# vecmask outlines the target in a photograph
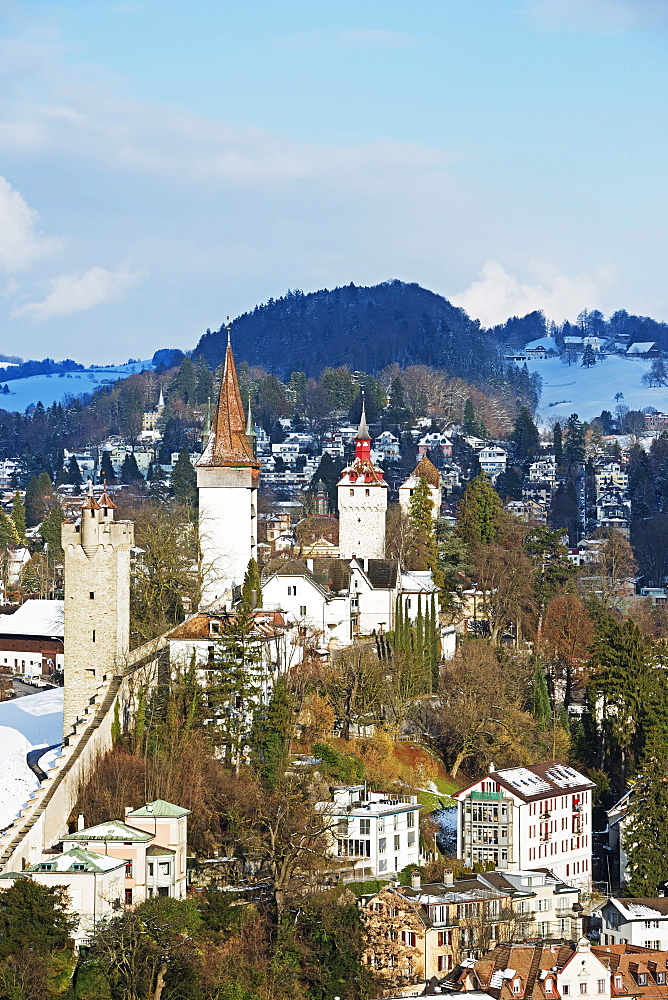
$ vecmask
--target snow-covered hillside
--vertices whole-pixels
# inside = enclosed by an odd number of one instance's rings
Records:
[[[47,748],[62,743],[63,707],[63,688],[56,688],[35,694],[0,703],[0,773],[2,777],[2,794],[0,798],[0,830],[10,824],[22,806],[38,786],[37,777],[28,766],[26,757],[30,750],[41,747]],[[47,771],[56,751],[40,758],[39,763]]]
[[[152,362],[148,360],[128,364],[57,374],[38,375],[6,382],[10,391],[8,395],[0,394],[0,408],[10,411],[24,412],[28,406],[41,401],[45,407],[61,401],[67,395],[78,396],[92,392],[101,385],[116,381],[129,375],[153,367]],[[4,384],[0,371],[0,385]]]
[[[641,410],[650,405],[661,411],[668,411],[668,388],[650,388],[642,385],[641,379],[651,366],[651,361],[610,355],[591,368],[582,368],[579,363],[570,366],[562,364],[559,358],[528,361],[527,365],[530,371],[539,373],[544,382],[537,415],[542,425],[548,425],[557,420],[563,421],[576,412],[582,420],[590,420],[606,408],[613,414],[618,403],[622,403],[632,410]],[[614,399],[617,393],[623,393],[623,400]]]

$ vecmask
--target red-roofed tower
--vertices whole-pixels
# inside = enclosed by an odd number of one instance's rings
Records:
[[[371,459],[371,439],[366,420],[364,401],[363,400],[361,418],[356,437],[355,457],[350,466],[344,469],[338,485],[339,529],[339,554],[342,559],[360,558],[385,559],[385,532],[388,488],[381,469],[375,467]]]

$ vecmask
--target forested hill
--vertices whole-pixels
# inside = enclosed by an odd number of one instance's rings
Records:
[[[452,375],[480,379],[498,366],[498,337],[487,333],[461,309],[454,306],[445,298],[417,285],[394,280],[372,287],[349,286],[305,294],[296,290],[258,307],[234,320],[234,347],[237,358],[264,367],[286,379],[295,370],[317,377],[325,367],[346,366],[374,374],[393,362],[404,366],[420,364],[447,368]],[[223,360],[226,343],[226,331],[206,332],[193,353],[202,355],[214,367]]]

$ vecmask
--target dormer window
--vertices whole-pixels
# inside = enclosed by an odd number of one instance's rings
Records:
[[[548,996],[553,994],[553,979],[547,978],[544,984],[545,992]]]
[[[646,985],[647,983],[647,973],[643,972],[639,972],[637,977],[638,979],[638,985]]]
[[[522,992],[522,988],[521,979],[517,978],[513,980],[512,987],[514,994],[518,995]]]

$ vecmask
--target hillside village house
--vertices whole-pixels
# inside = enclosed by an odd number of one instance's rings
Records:
[[[400,485],[398,492],[399,503],[404,512],[408,513],[412,496],[421,479],[427,483],[432,502],[432,519],[437,520],[440,515],[442,496],[440,473],[429,459],[425,456],[420,461],[406,481]]]
[[[125,822],[114,820],[79,830],[64,837],[62,841],[65,848],[78,847],[91,852],[125,861],[123,901],[126,906],[134,906],[153,896],[184,898],[186,893],[186,855],[188,810],[163,800],[155,800],[136,810],[126,810]]]
[[[0,616],[0,665],[11,670],[15,674],[34,680],[51,676],[56,670],[63,671],[64,602],[60,600],[28,600],[12,614]]]
[[[416,795],[372,792],[367,790],[365,785],[334,787],[332,801],[317,802],[317,809],[331,818],[332,825],[330,830],[331,854],[341,862],[346,861],[357,878],[365,879],[398,872],[410,865],[419,865],[419,810]]]
[[[478,458],[482,471],[491,477],[496,475],[505,471],[508,457],[508,453],[502,447],[495,445],[490,445],[481,449],[478,454]]]
[[[63,853],[50,855],[22,872],[10,872],[0,875],[0,890],[7,888],[20,878],[29,878],[50,888],[64,888],[68,898],[65,912],[78,916],[78,923],[71,934],[76,946],[88,945],[96,924],[101,920],[113,917],[123,908],[126,862],[115,857],[79,848],[73,848]]]
[[[668,897],[656,898],[609,898],[592,913],[602,918],[601,938],[601,945],[611,945],[628,944],[656,950],[668,951]]]
[[[497,1000],[560,1000],[570,999],[609,1000],[613,997],[628,994],[612,991],[610,966],[600,949],[593,950],[588,940],[582,936],[576,946],[558,942],[540,942],[530,945],[500,945],[476,961],[466,961],[446,977],[443,985],[449,991],[474,992],[481,991]]]
[[[551,761],[529,766],[496,771],[492,767],[490,773],[455,795],[458,802],[458,855],[469,866],[491,862],[501,869],[518,870],[547,867],[561,880],[586,890],[591,884],[591,815],[593,782],[566,764]]]
[[[461,962],[479,957],[497,942],[532,937],[580,937],[581,922],[577,911],[579,892],[575,887],[566,885],[547,870],[511,873],[495,871],[454,880],[452,872],[445,870],[443,882],[422,885],[418,874],[414,875],[411,886],[389,885],[371,897],[364,897],[365,959],[388,986],[395,986],[412,979],[428,979],[451,971]]]

